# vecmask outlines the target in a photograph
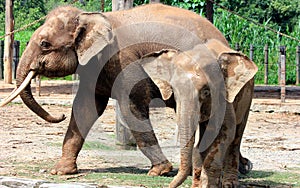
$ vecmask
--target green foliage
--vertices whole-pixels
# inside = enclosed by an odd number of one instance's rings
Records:
[[[259,66],[259,71],[256,76],[256,83],[264,83],[264,46],[267,44],[269,48],[269,84],[278,84],[278,64],[279,54],[278,50],[279,46],[286,46],[286,56],[286,69],[287,73],[286,74],[287,84],[294,84],[296,77],[295,56],[296,46],[299,45],[298,42],[285,37],[283,37],[265,28],[249,22],[235,15],[233,15],[223,10],[217,9],[215,16],[215,25],[225,36],[231,45],[232,48],[235,49],[235,44],[239,44],[242,52],[247,54],[249,57],[249,48],[251,43],[254,47],[254,62]],[[293,31],[289,33],[291,36],[298,37],[300,36],[300,21],[297,28],[296,26]],[[274,24],[270,25],[267,21],[262,24],[269,27],[276,28],[279,32],[279,27]]]
[[[36,20],[37,20],[46,14],[46,11],[43,3],[42,1],[26,0],[28,1],[20,0],[15,0],[14,3],[14,12],[18,14],[14,14],[15,24],[15,28],[19,28],[23,26],[31,23]],[[40,26],[40,24],[35,24],[28,29],[30,30],[34,30]]]
[[[59,6],[65,5],[69,5],[71,4],[74,6],[86,11],[100,11],[101,9],[101,5],[99,0],[80,1],[67,0],[44,0],[46,9],[47,11],[48,12],[55,8]],[[109,2],[106,1],[105,10],[109,10],[108,6],[111,6],[111,1]]]
[[[205,5],[205,0],[173,0],[161,0],[162,3],[167,4],[172,6],[176,6],[182,8],[187,9],[200,14],[204,11]]]
[[[300,17],[300,0],[267,0],[263,1],[259,0],[254,0],[250,1],[244,0],[219,0],[221,4],[229,9],[239,13],[239,14],[244,16],[248,18],[251,18],[260,22],[261,23],[265,22],[269,20],[282,28],[284,32],[288,27],[293,28],[294,25],[296,25]]]

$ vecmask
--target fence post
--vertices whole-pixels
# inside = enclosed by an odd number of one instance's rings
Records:
[[[299,85],[300,79],[300,46],[297,46],[296,49],[296,85]]]
[[[279,50],[278,53],[279,51],[278,65],[278,85],[280,85],[281,77],[280,79],[281,75],[281,46],[279,46]]]
[[[37,75],[35,79],[36,89],[36,96],[41,96],[41,76],[39,75]]]
[[[280,46],[280,57],[281,71],[280,78],[281,94],[281,102],[284,103],[285,101],[286,89],[285,91],[286,79],[286,55],[285,46]]]
[[[77,73],[73,73],[75,74],[72,74],[72,80],[79,80],[79,75]]]
[[[16,79],[16,72],[19,61],[19,57],[20,45],[20,41],[14,41],[13,46],[13,64],[12,68],[13,74],[13,78]]]
[[[250,46],[250,53],[249,57],[250,55],[250,60],[253,61],[254,49],[254,47],[251,43]]]
[[[4,82],[8,84],[12,84],[12,66],[13,48],[14,35],[10,34],[5,36],[5,39],[4,44],[5,42],[4,49]],[[5,7],[5,33],[11,33],[14,29],[14,25],[13,6],[13,2],[15,1],[10,0],[6,0]]]
[[[115,105],[116,113],[116,145],[117,145],[122,149],[128,150],[132,150],[136,149],[137,145],[136,146],[136,141],[131,132],[127,126],[125,126],[125,122],[121,113],[120,107],[118,102],[117,100]]]
[[[265,73],[264,78],[264,82],[267,86],[268,84],[268,56],[269,56],[268,52],[269,54],[268,45],[267,43],[264,48],[264,56],[265,54],[264,59]]]
[[[124,149],[130,149],[134,148],[132,146],[136,149],[136,143],[131,131],[125,123],[121,114],[119,105],[117,101],[116,102],[116,140],[117,144],[121,146]],[[112,0],[112,11],[127,9],[133,7],[133,0],[128,0],[121,2],[123,1],[117,0]]]
[[[4,71],[3,73],[4,69],[3,61],[4,53],[4,41],[1,40],[0,43],[0,79],[3,79],[4,77]]]
[[[240,46],[237,42],[235,45],[235,49],[236,51],[240,51]]]

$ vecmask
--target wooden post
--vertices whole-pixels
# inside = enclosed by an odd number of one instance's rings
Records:
[[[136,149],[136,142],[130,130],[126,125],[122,124],[123,121],[120,108],[118,103],[116,100],[116,144],[120,146],[121,149]],[[132,7],[133,5],[133,0],[112,0],[112,10],[115,11],[119,10],[128,9]]]
[[[237,42],[235,45],[235,50],[239,52],[240,50],[240,46]]]
[[[268,56],[269,49],[268,51],[268,45],[266,44],[264,48],[264,56],[265,54],[264,59],[265,73],[264,78],[264,82],[267,86],[268,82],[268,58],[269,54]]]
[[[13,34],[11,34],[5,37],[4,50],[4,82],[10,84],[12,83],[12,67],[13,47],[13,41],[14,39]],[[5,23],[5,33],[7,34],[12,32],[14,27],[13,10],[13,0],[6,0]]]
[[[72,80],[74,81],[75,80],[79,80],[79,76],[76,72],[75,74],[72,74]]]
[[[281,92],[281,102],[284,103],[285,101],[286,92],[285,88],[286,84],[286,55],[285,46],[280,46],[280,56],[281,72],[280,80]]]
[[[133,0],[112,0],[112,11],[122,10],[132,8],[133,6]]]
[[[253,61],[254,53],[254,47],[251,43],[250,46],[250,53],[249,57],[250,55],[250,60]]]
[[[280,85],[281,80],[280,76],[281,78],[281,47],[280,45],[279,49],[278,53],[279,51],[278,65],[278,85]]]
[[[36,96],[41,96],[41,76],[39,75],[35,77],[37,78],[35,79],[36,83]]]
[[[4,50],[4,41],[1,40],[0,43],[0,79],[3,79],[4,78],[4,74],[3,70],[4,70],[3,62],[3,58],[4,54],[3,56]]]
[[[213,4],[210,0],[206,0],[206,16],[208,20],[212,23],[213,23],[213,15],[214,13]]]
[[[101,10],[99,11],[104,12],[105,4],[105,0],[100,0],[101,8],[100,7]]]
[[[136,149],[136,141],[130,130],[125,124],[123,117],[122,117],[120,108],[118,102],[116,101],[115,109],[116,113],[116,144],[121,148],[119,149],[132,150]]]
[[[20,41],[14,41],[13,46],[13,67],[12,65],[13,78],[16,79],[16,72],[19,61],[20,45]]]
[[[300,46],[297,46],[296,49],[296,85],[299,85],[300,83]]]

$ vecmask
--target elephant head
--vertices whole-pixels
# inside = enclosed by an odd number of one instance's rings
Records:
[[[253,78],[258,69],[256,65],[246,56],[229,48],[219,41],[215,39],[210,39],[204,44],[200,44],[194,47],[192,50],[184,52],[180,52],[171,49],[167,49],[146,55],[142,60],[141,64],[145,71],[157,86],[159,89],[164,100],[168,100],[174,92],[176,103],[181,103],[181,101],[190,101],[189,108],[192,104],[199,109],[190,109],[193,111],[201,111],[201,117],[195,117],[195,119],[202,120],[211,118],[216,112],[220,111],[220,104],[226,102],[232,103],[239,92],[248,81]],[[178,108],[177,113],[184,115],[186,113]],[[195,126],[192,129],[191,135],[195,132]],[[222,123],[223,119],[218,120],[218,124]],[[225,117],[219,114],[218,114],[215,116]],[[205,104],[204,108],[200,107]],[[222,101],[222,97],[225,99]]]
[[[110,44],[113,39],[113,35],[111,33],[111,26],[107,19],[100,13],[86,13],[74,7],[59,7],[48,14],[45,23],[36,30],[32,36],[20,60],[17,70],[17,77],[16,81],[17,89],[12,92],[0,105],[2,107],[19,95],[27,106],[34,112],[46,121],[56,123],[65,119],[64,115],[57,117],[53,117],[40,106],[33,97],[32,94],[30,85],[31,79],[38,75],[42,75],[48,77],[63,77],[75,73],[76,70],[79,64],[84,65],[94,56]]]
[[[180,142],[181,150],[181,164],[185,165],[180,167],[179,172],[172,182],[170,187],[178,187],[184,180],[190,171],[193,141],[194,138],[197,146],[201,139],[200,148],[200,152],[205,151],[212,143],[218,134],[224,120],[227,102],[232,103],[239,92],[248,81],[252,79],[257,71],[257,66],[243,54],[232,50],[217,40],[212,39],[203,44],[196,45],[192,50],[184,52],[180,52],[172,50],[165,50],[150,54],[144,57],[141,64],[145,71],[158,87],[164,100],[168,99],[174,94],[176,102],[177,123],[179,127]],[[200,139],[198,134],[199,122],[209,120],[209,122],[204,135]]]

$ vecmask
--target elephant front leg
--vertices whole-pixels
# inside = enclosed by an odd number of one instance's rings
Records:
[[[193,164],[193,174],[192,187],[195,188],[200,186],[200,181],[202,166],[203,162],[203,158],[200,153],[199,146],[199,142],[201,141],[201,137],[202,137],[201,133],[202,133],[202,135],[205,130],[206,124],[207,126],[207,122],[208,121],[199,123],[199,131],[196,131],[195,136],[199,141],[195,139],[196,144],[193,149],[193,154],[192,158]],[[197,136],[198,133],[198,138]]]
[[[72,114],[68,129],[64,139],[62,150],[62,156],[59,162],[58,161],[51,173],[52,174],[62,175],[69,174],[73,174],[78,172],[76,161],[78,155],[81,149],[85,139],[89,131],[93,124],[97,119],[103,112],[106,107],[108,101],[108,97],[101,96],[95,97],[95,95],[86,97],[83,95],[77,94],[76,98],[75,98],[72,110]]]
[[[211,187],[227,187],[224,185],[222,185],[221,177],[221,173],[223,168],[223,163],[227,152],[229,147],[233,141],[234,137],[235,137],[236,121],[235,115],[232,104],[227,103],[225,117],[221,128],[217,137],[212,144],[205,153],[206,153],[203,163],[201,172],[200,183],[200,187],[204,188]]]
[[[243,170],[246,170],[248,166],[246,165],[249,165],[250,170],[251,168],[251,162],[247,159],[242,157],[240,153],[240,147],[243,134],[248,119],[249,111],[247,111],[243,118],[241,123],[237,125],[236,126],[236,132],[234,140],[230,146],[227,152],[226,157],[224,161],[224,174],[222,179],[222,183],[223,185],[227,185],[227,187],[237,187],[238,185],[238,176],[239,166],[243,164],[245,164]],[[250,104],[249,103],[249,107],[248,110],[250,108]],[[239,160],[243,160],[244,161],[239,161]]]
[[[82,134],[80,132],[78,128],[74,117],[73,112],[72,113],[71,120],[67,131],[63,142],[62,152],[62,156],[55,166],[53,170],[52,168],[51,174],[55,175],[55,174],[59,175],[74,174],[78,172],[76,161],[78,155],[81,149],[84,142],[84,138]]]

